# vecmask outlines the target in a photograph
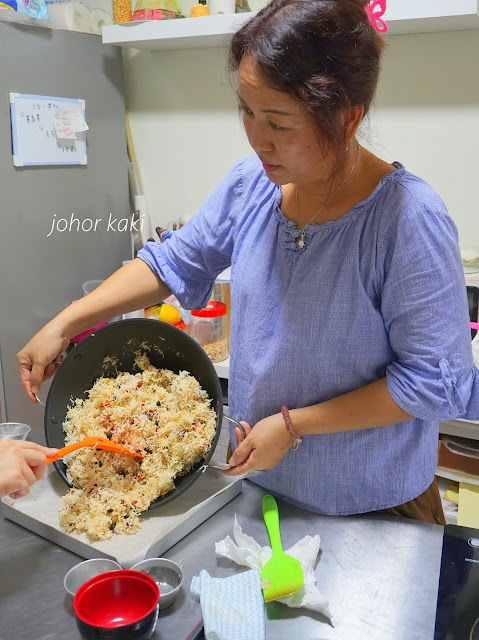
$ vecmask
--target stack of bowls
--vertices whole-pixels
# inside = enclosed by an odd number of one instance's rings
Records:
[[[67,592],[74,596],[73,606],[78,627],[82,635],[88,640],[147,640],[153,634],[156,624],[159,610],[164,610],[175,602],[183,581],[183,570],[178,564],[165,558],[153,558],[135,564],[131,570],[123,570],[118,563],[110,559],[92,559],[81,562],[68,571],[64,580],[64,585]]]
[[[80,587],[74,598],[73,606],[78,628],[83,637],[89,640],[148,640],[155,630],[159,611],[159,588],[154,579],[142,572],[131,570],[119,570],[101,574],[92,578]]]

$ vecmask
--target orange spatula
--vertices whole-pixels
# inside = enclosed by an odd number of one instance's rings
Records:
[[[109,450],[138,457],[143,458],[142,454],[131,451],[126,447],[102,437],[87,437],[79,441],[71,444],[58,450],[57,454],[55,456],[47,458],[47,465],[80,448],[87,447]]]

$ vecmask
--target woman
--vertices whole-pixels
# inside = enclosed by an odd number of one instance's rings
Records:
[[[369,109],[377,86],[382,41],[370,23],[361,0],[274,0],[233,37],[229,66],[238,72],[238,98],[246,133],[256,156],[241,159],[188,224],[161,243],[147,245],[133,262],[121,269],[93,293],[70,306],[45,327],[18,355],[21,379],[31,399],[45,377],[54,372],[51,363],[66,347],[71,336],[108,318],[157,302],[173,292],[185,309],[200,308],[208,301],[216,275],[232,264],[231,294],[232,306],[229,411],[233,418],[244,419],[247,436],[231,457],[234,475],[257,469],[266,470],[253,481],[295,504],[326,514],[343,515],[388,509],[393,513],[443,524],[444,518],[434,475],[437,462],[438,421],[474,412],[470,400],[476,397],[477,373],[472,361],[466,295],[455,227],[437,193],[398,163],[389,165],[360,146],[356,139],[357,129]]]
[[[57,449],[47,448],[32,442],[6,439],[0,439],[0,497],[8,495],[13,498],[23,497],[27,495],[32,485],[43,477],[46,466],[46,457],[57,454]]]

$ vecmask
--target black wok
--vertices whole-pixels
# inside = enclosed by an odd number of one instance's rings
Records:
[[[148,355],[151,363],[158,368],[167,368],[177,373],[181,370],[186,370],[197,379],[212,401],[211,406],[217,414],[217,427],[214,439],[206,458],[198,463],[191,471],[175,480],[175,488],[169,493],[153,502],[149,508],[153,509],[171,501],[186,491],[202,474],[201,468],[210,461],[219,438],[223,414],[221,386],[212,362],[198,343],[183,331],[169,324],[157,320],[141,319],[131,319],[112,323],[91,334],[78,344],[67,356],[54,377],[47,397],[44,420],[45,434],[48,446],[60,448],[65,444],[63,427],[68,407],[74,398],[87,398],[86,393],[100,376],[116,377],[117,372],[139,373],[135,363],[135,351],[140,350]],[[71,487],[66,475],[66,465],[59,459],[53,463],[66,484]],[[115,359],[115,363],[105,364],[105,359],[109,356]]]

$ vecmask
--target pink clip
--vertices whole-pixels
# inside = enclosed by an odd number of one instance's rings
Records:
[[[372,0],[365,8],[368,15],[369,20],[372,25],[378,32],[383,33],[388,32],[388,27],[386,23],[382,18],[386,11],[386,0]]]

